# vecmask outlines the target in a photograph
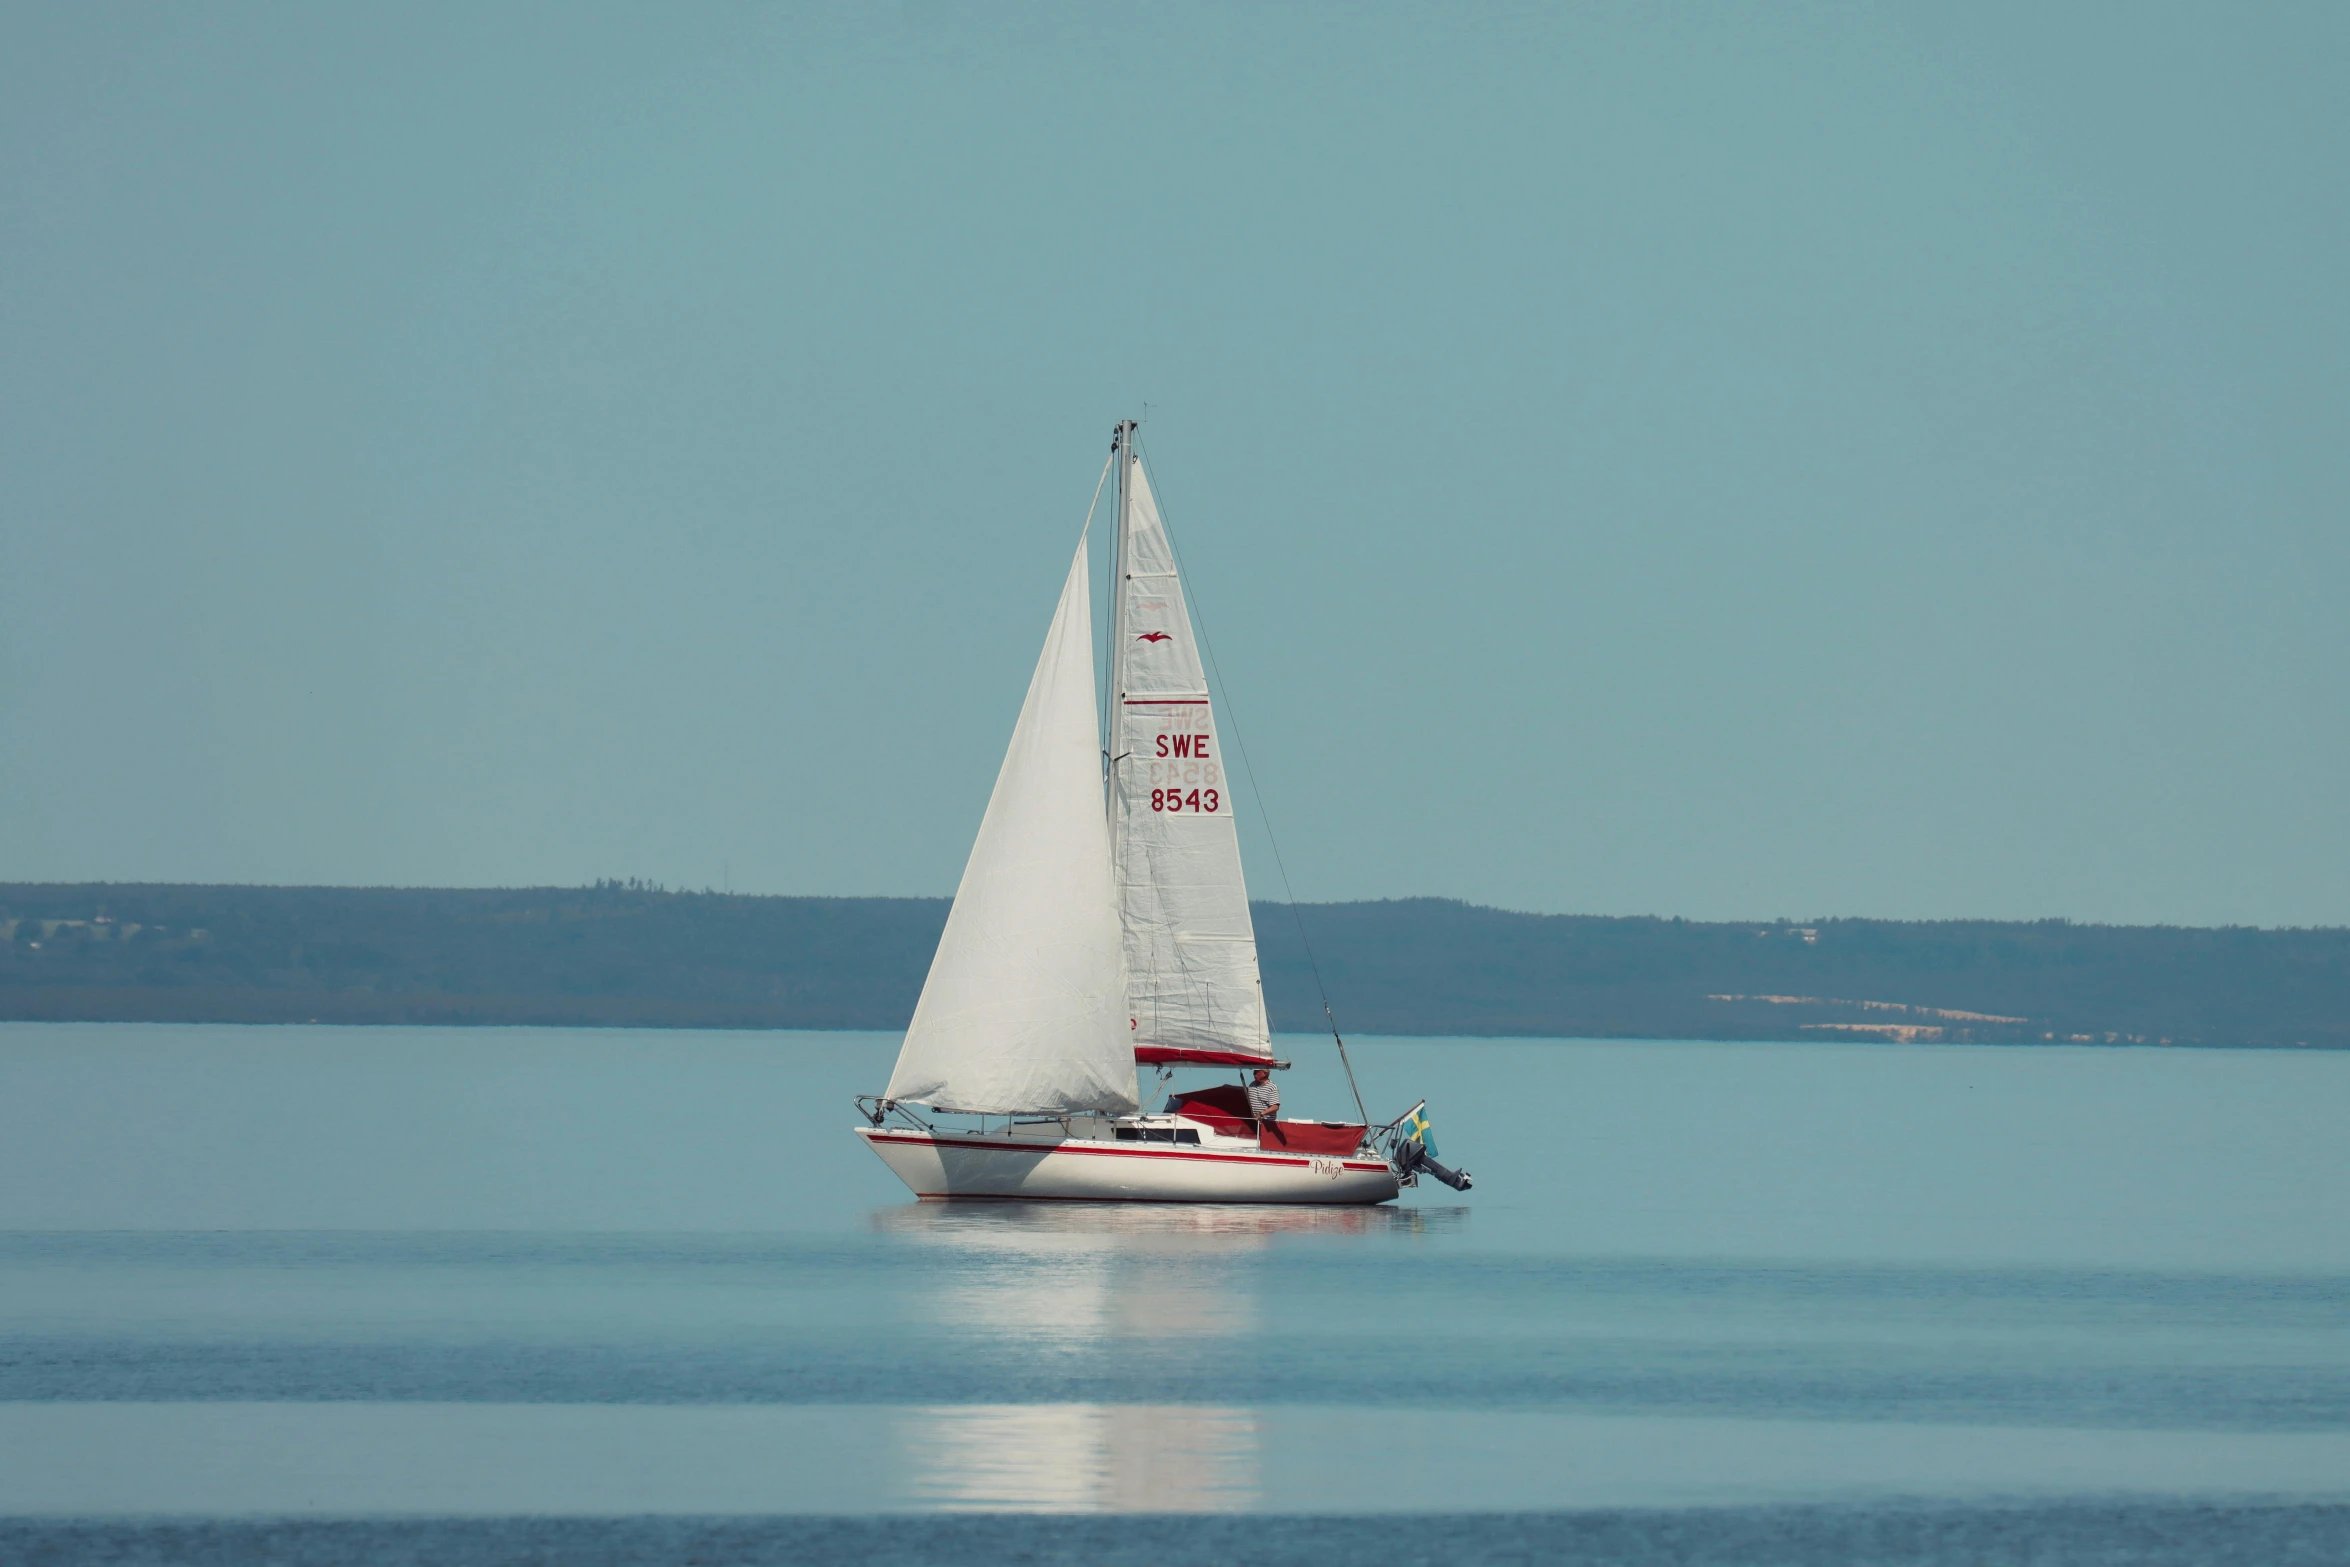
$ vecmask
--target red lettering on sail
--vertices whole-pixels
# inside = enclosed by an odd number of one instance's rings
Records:
[[[1176,788],[1154,788],[1150,793],[1150,808],[1153,812],[1180,814],[1187,810],[1200,814],[1218,814],[1221,809],[1220,791],[1214,788],[1184,790]]]

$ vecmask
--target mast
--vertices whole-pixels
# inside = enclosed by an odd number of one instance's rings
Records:
[[[1112,447],[1117,476],[1115,533],[1109,589],[1110,597],[1109,631],[1111,645],[1107,683],[1104,749],[1104,806],[1111,833],[1112,864],[1120,864],[1120,827],[1116,788],[1117,770],[1123,758],[1115,751],[1123,734],[1123,701],[1125,694],[1125,583],[1127,567],[1127,544],[1132,496],[1130,477],[1135,420],[1122,420],[1114,426]]]

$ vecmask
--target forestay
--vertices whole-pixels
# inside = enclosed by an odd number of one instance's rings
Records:
[[[1118,640],[1112,669],[1114,858],[1126,973],[1127,1036],[1145,1059],[1167,1059],[1175,1052],[1271,1058],[1271,1047],[1228,779],[1199,652],[1171,548],[1141,465],[1131,461],[1113,634]]]
[[[1135,1066],[1121,1022],[1119,923],[1111,885],[1109,835],[1103,818],[1087,550],[1081,541],[889,1086],[888,1098],[986,1114],[1091,1110],[1130,1113],[1139,1107]]]

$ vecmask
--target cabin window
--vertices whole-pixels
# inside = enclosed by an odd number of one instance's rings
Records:
[[[1115,1129],[1115,1139],[1123,1141],[1142,1141],[1198,1145],[1200,1140],[1198,1131],[1194,1129],[1120,1126]]]

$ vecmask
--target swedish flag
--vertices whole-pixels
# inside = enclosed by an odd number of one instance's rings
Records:
[[[1419,1143],[1429,1158],[1437,1158],[1437,1148],[1433,1138],[1432,1125],[1422,1106],[1411,1111],[1399,1125],[1399,1141]]]

